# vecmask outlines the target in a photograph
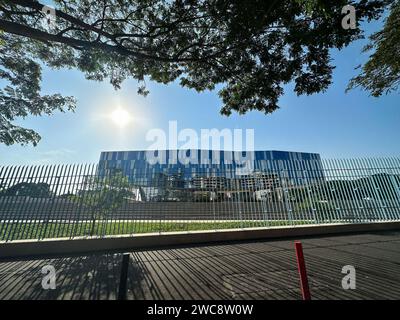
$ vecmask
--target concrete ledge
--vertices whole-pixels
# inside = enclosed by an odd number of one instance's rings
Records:
[[[7,258],[63,255],[74,254],[82,254],[100,252],[118,252],[184,245],[202,244],[229,241],[295,237],[351,233],[391,230],[400,230],[400,221],[396,222],[387,222],[356,224],[335,224],[313,225],[280,227],[260,228],[232,229],[208,231],[179,232],[169,233],[154,233],[135,235],[113,236],[109,236],[101,238],[91,238],[79,237],[72,240],[68,238],[45,239],[40,241],[36,240],[21,240],[9,242],[0,241],[0,258]]]

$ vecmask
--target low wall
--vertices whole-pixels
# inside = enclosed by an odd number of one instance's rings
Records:
[[[298,237],[350,233],[390,230],[400,230],[400,222],[380,222],[378,223],[354,224],[331,224],[281,227],[259,228],[235,229],[226,230],[206,231],[160,233],[153,233],[136,235],[118,236],[112,236],[100,238],[75,238],[72,240],[67,238],[47,239],[39,241],[37,240],[21,240],[9,242],[0,242],[0,258],[30,257],[39,256],[54,256],[72,254],[82,254],[100,252],[120,252],[172,246],[200,244],[230,241],[264,239],[291,237]]]

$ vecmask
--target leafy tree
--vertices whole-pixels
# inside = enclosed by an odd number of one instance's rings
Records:
[[[399,57],[400,53],[400,1],[397,1],[392,5],[390,13],[385,22],[384,29],[370,36],[370,43],[362,49],[365,52],[375,50],[363,67],[360,74],[352,79],[349,85],[348,90],[352,89],[356,87],[360,87],[370,92],[372,96],[378,97],[383,94],[398,90],[400,83],[400,61]]]
[[[0,77],[6,84],[0,91],[0,142],[9,145],[16,143],[23,144],[31,143],[35,146],[40,139],[40,135],[33,130],[21,127],[13,123],[18,118],[24,118],[30,115],[39,116],[45,114],[50,115],[56,110],[64,111],[66,109],[73,110],[75,106],[75,100],[71,97],[64,97],[59,94],[47,95],[41,95],[40,90],[41,72],[41,68],[39,64],[35,59],[27,50],[29,46],[29,40],[22,38],[15,37],[5,33],[0,33]]]
[[[332,69],[329,48],[342,48],[362,36],[362,30],[344,30],[341,26],[341,8],[349,3],[356,7],[358,21],[374,19],[379,17],[389,0],[363,0],[359,1],[337,0],[291,0],[285,1],[245,0],[153,0],[55,1],[57,22],[47,27],[43,22],[43,3],[31,0],[0,0],[0,30],[3,30],[1,55],[7,57],[8,47],[18,48],[18,66],[2,62],[3,70],[19,90],[15,95],[9,88],[1,92],[6,113],[1,109],[1,132],[0,141],[8,144],[17,143],[37,142],[39,137],[36,133],[11,125],[15,117],[52,112],[56,109],[73,108],[72,99],[59,96],[45,98],[39,95],[40,62],[54,68],[75,68],[83,71],[88,79],[101,81],[107,78],[116,89],[127,77],[139,80],[139,93],[146,95],[145,78],[165,84],[178,80],[181,86],[201,91],[221,87],[218,94],[222,100],[221,114],[229,115],[233,112],[245,113],[255,109],[269,114],[278,108],[278,100],[284,92],[283,85],[294,82],[294,90],[298,95],[311,94],[326,90],[331,83]],[[17,68],[17,76],[12,76]]]
[[[34,198],[47,198],[52,197],[53,194],[50,190],[50,185],[46,183],[33,183],[23,182],[14,185],[7,189],[2,191],[1,194],[5,196],[28,196]]]
[[[69,198],[85,207],[85,211],[90,213],[92,222],[90,231],[90,235],[93,235],[95,230],[96,222],[101,219],[106,219],[108,215],[121,207],[125,203],[126,199],[132,196],[131,185],[127,177],[123,175],[121,171],[114,170],[111,172],[103,176],[92,176],[88,177],[84,184],[84,189],[80,191],[78,194]]]

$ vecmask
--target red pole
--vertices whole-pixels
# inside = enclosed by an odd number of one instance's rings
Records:
[[[295,241],[295,246],[297,262],[300,279],[301,290],[302,294],[303,300],[311,300],[311,296],[309,288],[308,280],[307,275],[302,246],[302,243],[299,241]]]

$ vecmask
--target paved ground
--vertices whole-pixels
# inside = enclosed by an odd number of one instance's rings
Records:
[[[201,246],[137,252],[133,252],[128,277],[128,299],[301,299],[293,244],[293,240],[271,240],[273,241],[242,242],[209,246]],[[400,299],[400,231],[302,239],[307,267],[311,284],[311,291],[313,299]],[[118,289],[121,254],[109,254],[34,260],[12,261],[0,261],[0,299],[115,299]],[[57,271],[57,288],[53,290],[44,290],[41,286],[42,275],[41,268],[48,264],[54,265]],[[341,270],[344,265],[353,265],[356,269],[356,290],[343,290],[341,286]]]

